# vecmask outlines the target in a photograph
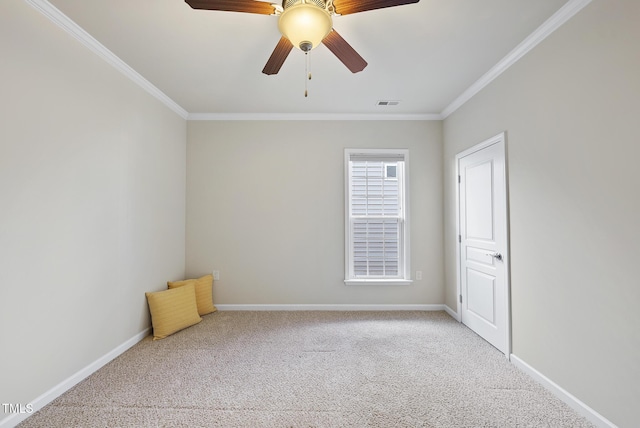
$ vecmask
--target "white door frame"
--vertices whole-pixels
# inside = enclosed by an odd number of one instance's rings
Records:
[[[462,317],[460,297],[462,293],[461,286],[461,265],[462,249],[460,241],[461,230],[460,223],[461,219],[460,212],[460,187],[458,182],[460,175],[460,159],[461,159],[471,154],[496,144],[502,149],[504,159],[505,207],[504,205],[505,216],[506,240],[504,251],[502,251],[505,270],[506,302],[503,302],[506,306],[507,321],[506,326],[506,336],[507,349],[506,356],[509,360],[512,351],[511,334],[511,310],[510,287],[510,255],[509,244],[510,240],[509,233],[509,193],[507,156],[506,145],[506,133],[505,131],[455,155],[456,167],[456,172],[455,176],[456,184],[456,281],[457,288],[456,301],[457,321],[462,322]]]

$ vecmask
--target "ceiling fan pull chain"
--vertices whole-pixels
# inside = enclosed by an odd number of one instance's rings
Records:
[[[308,80],[310,80],[310,76],[309,67],[310,63],[309,58],[309,52],[305,52],[305,91],[304,96],[308,98]]]

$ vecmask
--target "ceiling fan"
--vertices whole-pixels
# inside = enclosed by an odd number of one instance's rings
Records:
[[[419,0],[282,0],[282,6],[261,1],[253,0],[184,0],[194,9],[200,9],[251,13],[278,16],[278,26],[282,36],[262,71],[264,74],[271,75],[277,74],[294,46],[307,53],[322,43],[353,73],[360,72],[367,66],[367,62],[333,29],[332,16],[343,15],[419,2]]]

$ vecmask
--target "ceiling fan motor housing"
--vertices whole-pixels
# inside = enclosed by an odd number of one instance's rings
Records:
[[[285,9],[298,3],[309,3],[314,4],[320,8],[325,9],[326,9],[326,4],[324,0],[305,0],[307,1],[301,0],[283,0],[282,5],[283,9]]]

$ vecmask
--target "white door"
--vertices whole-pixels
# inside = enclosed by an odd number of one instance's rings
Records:
[[[502,352],[508,357],[510,353],[509,287],[507,221],[507,201],[505,165],[505,146],[504,133],[458,155],[459,207],[458,229],[459,233],[459,311],[462,322]]]

